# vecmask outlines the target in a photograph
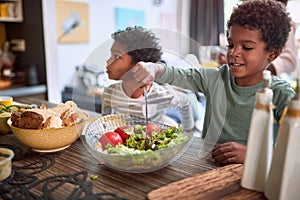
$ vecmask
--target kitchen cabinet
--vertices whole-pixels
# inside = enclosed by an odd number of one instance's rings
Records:
[[[11,86],[4,89],[16,90],[21,87],[20,85],[37,85],[43,85],[47,86],[46,74],[45,51],[44,45],[43,24],[42,0],[23,0],[22,3],[23,21],[19,23],[7,22],[0,23],[5,27],[4,32],[6,36],[4,41],[11,41],[15,39],[23,39],[26,43],[26,47],[25,51],[16,51],[12,50],[12,52],[16,57],[14,65],[14,71],[16,76],[13,77]],[[31,83],[32,79],[30,79],[28,83],[26,72],[31,70],[32,65],[36,67],[37,78],[38,82]]]
[[[23,20],[23,15],[22,0],[0,0],[0,22],[22,22]]]

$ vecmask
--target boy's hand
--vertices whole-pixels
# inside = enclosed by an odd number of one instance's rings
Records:
[[[161,76],[164,72],[165,71],[164,66],[160,65],[162,64],[147,62],[148,63],[142,62],[140,62],[136,64],[131,70],[133,74],[133,78],[134,78],[136,82],[140,84],[140,87],[147,84],[152,84],[155,78]]]
[[[216,163],[224,165],[238,163],[244,163],[246,152],[246,145],[241,144],[234,142],[227,142],[222,144],[221,144],[216,147],[212,150],[212,157]]]
[[[144,86],[144,85],[151,84],[153,83],[155,76],[156,63],[152,63],[138,62],[132,69],[128,71],[121,77],[123,89],[127,96],[131,97],[131,96],[135,90]]]

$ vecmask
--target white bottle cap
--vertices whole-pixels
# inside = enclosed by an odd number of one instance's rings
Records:
[[[271,78],[271,72],[268,70],[264,70],[263,73],[263,79],[266,80],[270,80]]]

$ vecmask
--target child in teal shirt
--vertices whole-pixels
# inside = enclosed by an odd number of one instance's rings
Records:
[[[183,87],[198,92],[204,93],[206,97],[206,111],[203,132],[203,137],[219,143],[212,151],[212,157],[216,162],[221,164],[240,163],[244,162],[246,147],[252,112],[254,108],[256,92],[263,87],[262,76],[263,72],[268,66],[280,53],[284,47],[287,40],[290,29],[291,19],[282,4],[273,0],[248,0],[237,6],[234,10],[227,24],[227,63],[219,68],[212,68],[186,69],[171,67],[161,64],[139,62],[131,71],[133,72],[133,81],[138,87],[154,80],[160,82],[167,83]],[[274,119],[277,123],[282,115],[287,102],[294,96],[294,92],[289,83],[277,77],[272,77],[272,83],[271,88],[274,94],[273,98],[274,110]]]

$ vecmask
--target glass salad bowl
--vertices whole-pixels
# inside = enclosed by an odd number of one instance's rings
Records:
[[[150,121],[151,127],[149,125],[145,128],[146,123],[145,119],[125,114],[115,114],[98,118],[89,124],[84,131],[85,137],[85,141],[84,143],[92,156],[109,167],[117,170],[132,173],[142,173],[149,172],[160,169],[169,165],[178,159],[190,145],[193,139],[192,134],[185,132],[179,127],[171,127],[164,124],[157,123]],[[129,137],[124,143],[113,146],[111,144],[103,146],[99,139],[108,132],[114,132],[117,128],[126,126],[130,131],[131,129]],[[136,150],[136,144],[140,149],[144,143],[140,142],[139,138],[143,138],[149,148],[146,150]],[[160,131],[152,132],[150,137],[146,132],[146,131],[150,132],[153,127],[159,127]],[[165,141],[169,141],[162,144],[161,140]],[[169,132],[165,134],[164,129]],[[128,147],[129,144],[135,147]],[[158,138],[160,138],[160,142],[158,142]]]

